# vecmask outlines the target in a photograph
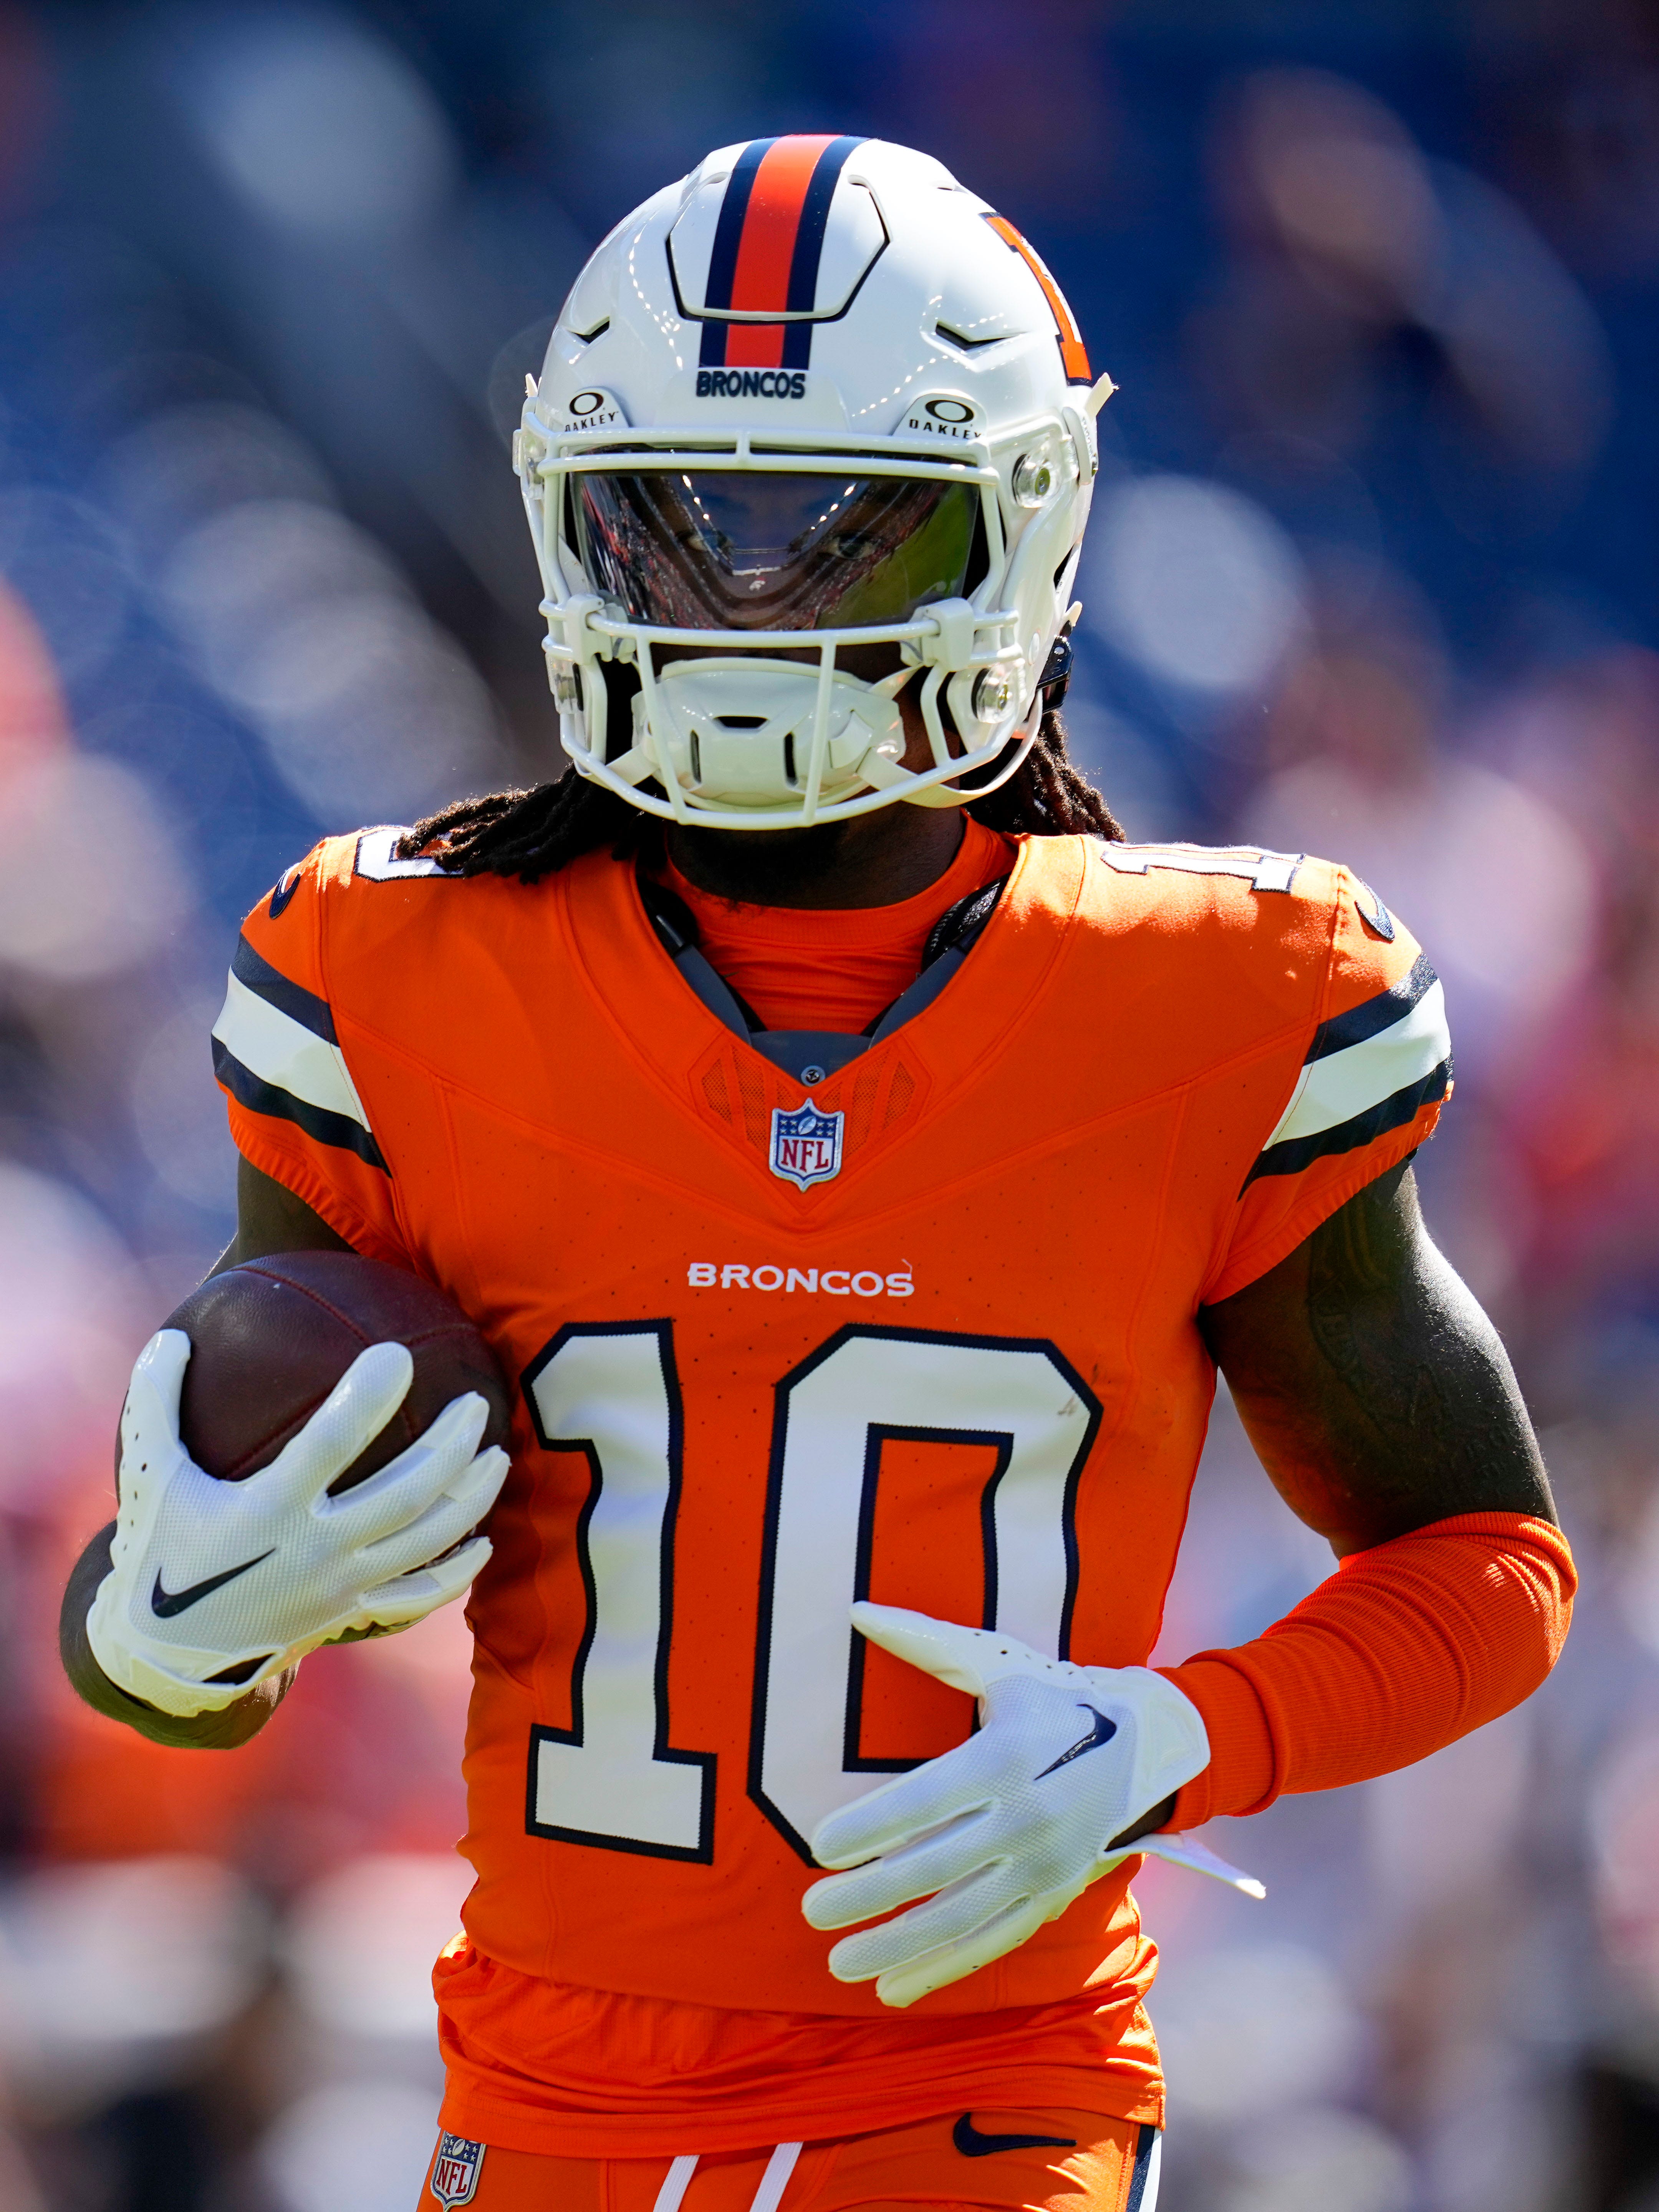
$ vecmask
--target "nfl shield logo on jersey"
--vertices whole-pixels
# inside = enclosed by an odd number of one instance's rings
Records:
[[[446,2133],[442,2134],[433,2165],[429,2185],[432,2197],[446,2208],[471,2203],[476,2192],[486,2148],[483,2143]]]
[[[810,1096],[801,1109],[794,1112],[774,1109],[769,1164],[774,1175],[793,1182],[803,1191],[812,1182],[836,1176],[842,1164],[844,1114],[822,1112]]]

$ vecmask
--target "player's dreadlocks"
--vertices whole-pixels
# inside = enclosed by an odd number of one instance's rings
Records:
[[[579,775],[573,766],[556,780],[532,787],[457,801],[420,821],[405,836],[398,850],[406,858],[426,851],[441,858],[447,872],[464,877],[494,873],[531,883],[607,844],[617,859],[631,858],[660,836],[660,823],[603,787]],[[1036,741],[1015,776],[966,810],[988,829],[1039,836],[1090,834],[1118,842],[1125,836],[1104,799],[1068,759],[1063,721],[1057,709],[1044,714]]]

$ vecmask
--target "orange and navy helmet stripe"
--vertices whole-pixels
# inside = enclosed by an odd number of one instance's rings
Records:
[[[1000,216],[991,214],[984,217],[993,230],[1024,260],[1042,289],[1056,324],[1062,362],[1068,382],[1092,383],[1093,380],[1086,351],[1078,325],[1066,301],[1043,261],[1012,223]]]
[[[814,310],[820,259],[831,201],[842,168],[860,137],[800,134],[750,142],[732,169],[721,205],[711,254],[703,313],[811,315]],[[810,360],[811,322],[759,323],[704,320],[700,359],[702,366],[804,368]]]

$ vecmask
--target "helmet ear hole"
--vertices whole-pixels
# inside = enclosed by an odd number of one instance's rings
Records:
[[[611,660],[598,662],[597,669],[603,680],[605,696],[605,738],[604,758],[608,763],[626,754],[635,743],[633,702],[641,686],[638,668]]]
[[[969,597],[990,572],[990,554],[983,509],[980,507],[975,509],[973,536],[961,589],[963,597]]]

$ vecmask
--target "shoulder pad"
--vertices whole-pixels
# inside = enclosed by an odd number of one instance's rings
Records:
[[[381,825],[360,831],[355,841],[353,873],[356,878],[373,882],[385,882],[422,877],[443,877],[449,873],[437,859],[421,856],[406,859],[397,857],[397,846],[410,832],[407,826]]]
[[[1096,842],[1101,860],[1119,873],[1143,876],[1153,869],[1194,875],[1230,877],[1247,881],[1256,892],[1290,892],[1307,856],[1243,846],[1212,848],[1182,842],[1132,845],[1100,840]]]

